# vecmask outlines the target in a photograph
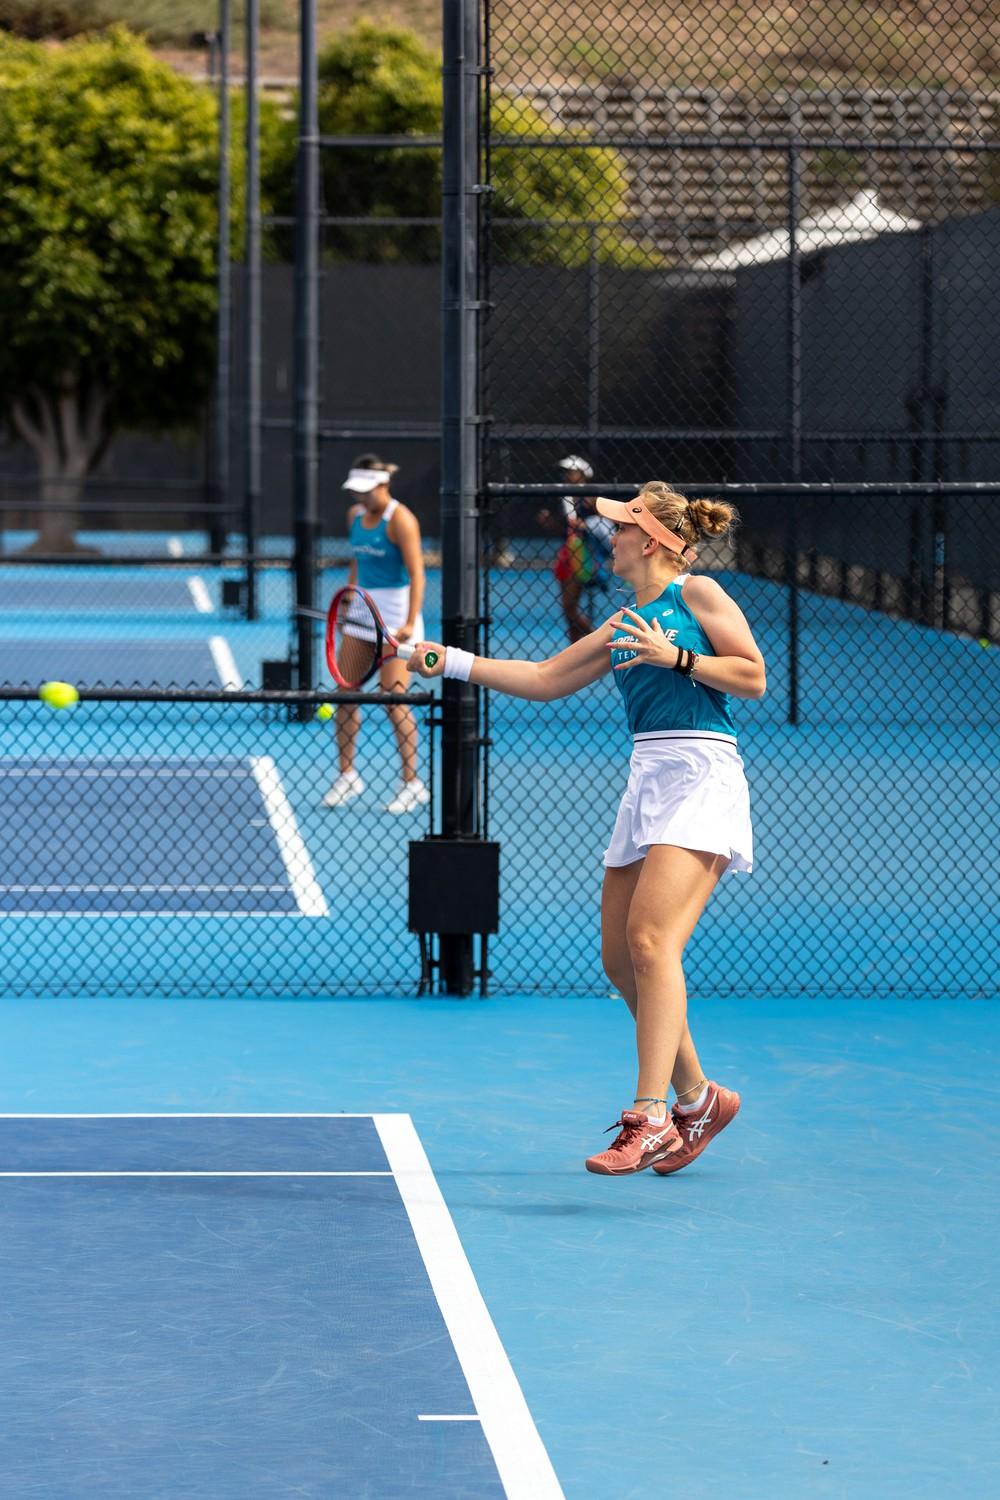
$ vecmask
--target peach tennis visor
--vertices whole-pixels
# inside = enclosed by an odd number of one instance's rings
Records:
[[[693,561],[698,554],[679,535],[669,529],[655,517],[638,497],[627,501],[617,501],[597,496],[595,502],[598,513],[619,524],[637,524],[650,536],[674,553],[689,561]]]

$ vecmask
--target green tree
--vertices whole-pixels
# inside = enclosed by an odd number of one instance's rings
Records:
[[[210,93],[154,59],[144,44],[120,29],[97,38],[76,40],[57,50],[0,37],[0,414],[37,456],[41,498],[55,507],[43,515],[35,550],[73,550],[83,483],[119,428],[177,429],[198,417],[212,382],[215,337],[218,144],[216,106]]]
[[[0,29],[31,40],[68,38],[98,32],[119,23],[153,44],[189,45],[193,33],[212,31],[217,28],[219,16],[218,0],[0,0]],[[261,0],[261,21],[266,26],[279,26],[288,22],[280,0]],[[240,0],[234,0],[232,15],[236,36],[246,9]]]
[[[494,95],[494,132],[509,137],[566,135],[566,147],[556,150],[497,149],[493,160],[497,192],[493,215],[510,222],[495,240],[502,258],[541,264],[585,263],[591,248],[590,233],[568,221],[609,221],[609,227],[595,233],[599,257],[620,264],[657,263],[656,254],[617,225],[627,211],[628,182],[622,159],[614,150],[573,145],[573,133],[561,129],[527,102]],[[406,29],[361,19],[330,43],[320,55],[320,127],[326,135],[392,134],[439,135],[442,127],[441,59]],[[427,262],[439,258],[441,234],[435,225],[390,226],[377,221],[394,218],[436,219],[440,213],[440,151],[411,148],[328,149],[322,159],[324,205],[327,215],[369,219],[365,227],[329,227],[323,243],[328,258],[374,262]],[[294,210],[288,162],[276,167],[273,195],[288,213]],[[289,150],[294,146],[294,127],[289,127]]]

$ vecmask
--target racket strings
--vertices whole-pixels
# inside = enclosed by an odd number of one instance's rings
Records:
[[[363,592],[350,587],[343,590],[339,599],[332,624],[332,646],[336,662],[338,675],[344,685],[358,689],[375,674],[382,658],[384,641],[380,622]]]

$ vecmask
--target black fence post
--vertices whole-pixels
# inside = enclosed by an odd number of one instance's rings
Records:
[[[442,303],[441,512],[443,634],[446,644],[473,649],[477,641],[478,613],[479,371],[479,169],[480,45],[478,0],[443,0]],[[447,838],[477,837],[480,832],[479,785],[479,693],[473,686],[452,680],[444,684],[442,706],[442,834]],[[473,984],[473,935],[451,934],[441,936],[441,977],[446,993],[469,994]]]
[[[789,253],[788,257],[786,330],[787,480],[797,484],[802,479],[802,317],[801,266],[798,242],[798,225],[801,195],[801,161],[796,145],[788,148],[789,194],[788,213]],[[799,496],[789,496],[786,535],[786,579],[788,591],[788,722],[793,726],[799,724],[799,609],[800,605],[798,567],[799,534],[798,515]]]
[[[230,496],[231,348],[232,302],[230,240],[230,104],[229,100],[230,0],[219,0],[219,77],[218,82],[219,142],[217,267],[217,358],[216,381],[215,472],[216,505],[221,509],[228,507]],[[225,550],[228,523],[221,515],[211,517],[209,527],[210,550],[217,555]]]
[[[261,488],[261,234],[258,78],[259,0],[246,0],[245,35],[246,77],[246,210],[244,338],[245,379],[244,444],[244,504],[243,527],[246,556],[246,584],[244,611],[247,619],[257,619],[257,533]]]
[[[294,361],[295,367],[294,464],[294,545],[297,655],[297,686],[304,690],[315,686],[315,624],[311,613],[315,608],[315,569],[318,526],[319,302],[318,294],[320,217],[319,206],[319,177],[320,159],[316,33],[316,0],[300,0],[300,92],[296,192]]]

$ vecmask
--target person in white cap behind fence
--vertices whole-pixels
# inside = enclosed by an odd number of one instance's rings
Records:
[[[357,457],[342,487],[354,499],[348,511],[348,540],[352,555],[348,583],[366,590],[372,597],[390,632],[402,643],[424,633],[422,610],[425,582],[419,522],[411,510],[391,496],[390,481],[397,468],[371,453]],[[401,764],[401,781],[385,811],[392,814],[409,813],[429,801],[429,792],[417,773],[418,732],[412,710],[406,705],[391,705],[386,708],[393,727]],[[364,792],[364,783],[354,766],[362,710],[356,705],[338,704],[335,725],[340,772],[322,801],[327,808],[342,808]],[[383,692],[407,692],[409,681],[403,662],[393,657],[380,667],[379,686]]]
[[[635,1020],[639,1075],[632,1106],[621,1112],[613,1145],[586,1160],[587,1170],[604,1175],[627,1175],[650,1167],[665,1177],[690,1164],[736,1114],[740,1095],[705,1078],[688,1026],[682,954],[722,873],[751,871],[753,854],[748,789],[737,745],[731,698],[759,699],[765,691],[765,665],[749,625],[736,603],[714,579],[689,571],[700,537],[726,535],[737,517],[732,506],[710,499],[689,500],[656,480],[630,501],[596,500],[597,511],[614,523],[613,574],[636,593],[635,607],[620,610],[592,633],[542,662],[493,660],[421,640],[407,668],[423,677],[450,676],[528,700],[549,701],[573,694],[613,671],[634,738],[629,777],[607,851],[601,917],[603,964]],[[439,652],[435,667],[426,666],[426,651]],[[671,1082],[676,1096],[672,1110],[666,1099]]]
[[[561,500],[561,526],[566,536],[554,562],[553,573],[559,585],[560,603],[571,643],[592,632],[592,622],[582,606],[584,593],[606,587],[607,575],[606,569],[611,557],[612,523],[597,513],[593,497],[577,495],[564,495]],[[582,484],[594,478],[593,468],[585,458],[574,454],[561,459],[558,466],[568,484]],[[542,511],[538,519],[542,525],[555,530],[552,512]]]

